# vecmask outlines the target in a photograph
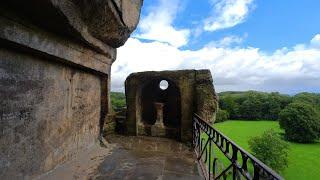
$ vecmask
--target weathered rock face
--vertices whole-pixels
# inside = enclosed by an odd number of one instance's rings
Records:
[[[124,43],[136,27],[138,22],[142,0],[94,0],[96,1],[88,0],[73,0],[80,10],[82,17],[83,22],[87,25],[89,31],[95,38],[99,39],[113,47],[118,47],[124,44]],[[58,4],[62,4],[60,0]],[[104,17],[102,19],[99,17]]]
[[[217,96],[214,89],[211,74],[209,70],[181,70],[177,71],[168,71],[154,72],[156,71],[133,73],[126,79],[125,84],[127,107],[127,118],[126,125],[127,133],[133,135],[149,135],[171,137],[176,138],[185,142],[190,142],[192,139],[192,119],[193,113],[197,113],[203,118],[210,122],[214,121],[217,108]],[[164,124],[163,128],[155,128],[157,113],[154,104],[159,102],[164,104],[163,110]],[[168,88],[165,90],[160,89],[159,84],[161,80],[166,80],[168,83]]]
[[[0,175],[1,179],[24,179],[33,178],[51,170],[57,166],[76,157],[79,153],[89,148],[98,141],[105,119],[110,111],[109,95],[110,87],[110,68],[116,57],[116,48],[125,42],[138,23],[139,16],[142,0],[32,0],[28,1],[10,0],[0,1]]]
[[[217,93],[216,95],[213,85],[212,87],[213,82],[211,74],[209,70],[199,70],[197,71],[196,72],[196,86],[195,84],[196,92],[196,96],[195,113],[211,124],[215,122],[215,117],[218,107],[218,98]]]
[[[30,57],[29,55],[8,50],[1,49],[0,52],[1,61],[0,82],[1,91],[0,96],[1,101],[0,122],[0,176],[6,179],[15,178],[21,178],[41,172],[47,171],[59,164],[73,157],[80,151],[88,148],[94,144],[98,137],[100,116],[101,96],[100,79],[94,75],[68,67],[57,64],[44,62],[39,58]]]
[[[31,21],[48,29],[53,30],[58,33],[68,35],[83,42],[105,54],[111,55],[114,60],[115,53],[112,48],[117,48],[124,44],[130,35],[135,29],[138,23],[141,8],[143,0],[40,0],[31,0],[27,1],[13,0],[0,2],[4,8],[12,8],[22,16],[30,19]]]

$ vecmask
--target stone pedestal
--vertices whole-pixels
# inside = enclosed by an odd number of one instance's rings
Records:
[[[154,125],[152,125],[151,130],[151,135],[154,136],[165,136],[165,129],[163,121],[163,110],[164,104],[162,103],[156,102],[154,103],[157,113],[156,121]]]
[[[164,126],[163,121],[163,108],[164,104],[163,103],[159,103],[158,102],[154,103],[157,113],[157,116],[156,121],[154,125],[157,126],[162,127]]]

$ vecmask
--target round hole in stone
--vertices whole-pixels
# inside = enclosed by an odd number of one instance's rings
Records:
[[[165,90],[169,87],[167,86],[169,86],[168,81],[164,80],[161,80],[159,84],[160,89]]]

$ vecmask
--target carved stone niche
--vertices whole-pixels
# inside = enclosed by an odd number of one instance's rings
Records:
[[[215,114],[217,110],[218,103],[212,80],[211,74],[209,70],[179,70],[175,71],[162,71],[158,72],[154,71],[133,73],[127,77],[125,85],[127,108],[127,118],[126,125],[127,133],[131,135],[141,135],[167,137],[172,138],[186,142],[191,142],[192,138],[192,119],[193,113],[196,113],[209,122],[213,123],[215,119]],[[164,86],[160,82],[167,81]]]

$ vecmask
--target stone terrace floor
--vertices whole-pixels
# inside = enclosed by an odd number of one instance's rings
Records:
[[[81,157],[74,161],[66,164],[43,176],[39,179],[81,179],[132,180],[180,180],[192,180],[203,179],[200,175],[194,154],[188,147],[183,144],[173,140],[163,138],[149,137],[121,136],[117,135],[109,135],[107,139],[108,143],[106,148],[98,148],[81,156]]]

